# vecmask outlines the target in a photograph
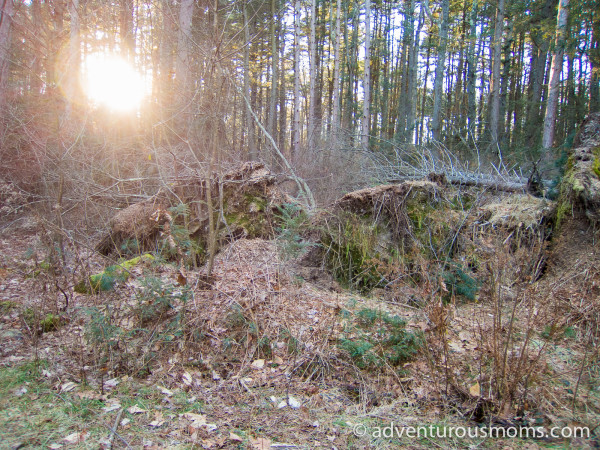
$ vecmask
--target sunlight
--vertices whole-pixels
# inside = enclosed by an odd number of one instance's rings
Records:
[[[120,57],[107,54],[96,53],[86,57],[84,64],[84,75],[83,84],[84,90],[89,99],[97,104],[101,104],[111,109],[119,111],[130,111],[138,108],[145,94],[145,84],[142,76],[135,71],[133,67]]]

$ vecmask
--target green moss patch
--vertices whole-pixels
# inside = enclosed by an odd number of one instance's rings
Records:
[[[86,294],[90,294],[102,291],[108,291],[113,289],[117,283],[127,281],[130,275],[130,270],[140,264],[145,262],[149,262],[154,260],[153,256],[149,254],[145,254],[132,259],[124,261],[121,263],[109,266],[102,272],[97,274],[91,275],[88,279],[82,280],[74,287],[75,292]]]

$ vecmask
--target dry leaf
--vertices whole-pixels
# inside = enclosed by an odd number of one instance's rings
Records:
[[[185,413],[184,412],[183,417],[191,421],[191,426],[195,428],[199,428],[201,426],[206,425],[206,416],[202,414],[189,413]]]
[[[252,364],[253,367],[259,369],[263,368],[265,364],[265,360],[263,359],[256,359]]]
[[[251,446],[252,444],[253,449],[258,450],[266,450],[271,448],[271,444],[272,444],[271,440],[270,440],[266,438],[250,438]]]
[[[83,432],[76,432],[69,435],[62,440],[64,442],[71,445],[81,443],[86,439],[87,435],[87,433]]]
[[[155,420],[151,421],[149,425],[156,428],[162,426],[165,422],[164,418],[163,418],[162,414],[158,413],[155,416]]]
[[[147,412],[148,411],[141,408],[136,405],[130,407],[126,410],[131,414],[138,414]]]
[[[480,397],[481,393],[480,390],[480,386],[478,382],[477,382],[469,388],[469,392],[471,396],[478,397]]]
[[[115,387],[119,384],[120,380],[117,378],[112,378],[114,379],[110,379],[105,382],[104,383],[105,388],[111,388]]]
[[[110,412],[121,408],[121,404],[118,401],[114,400],[113,401],[109,401],[109,402],[106,406],[102,408],[105,412]]]
[[[187,385],[187,386],[191,386],[193,381],[192,377],[188,372],[184,372],[182,375],[182,379],[183,383]]]
[[[229,437],[230,440],[238,442],[243,442],[243,438],[236,434],[232,432],[230,432]]]
[[[288,399],[288,403],[291,408],[296,409],[300,408],[301,406],[301,401],[291,396],[289,396]]]
[[[159,386],[157,386],[157,387],[161,393],[168,396],[169,397],[173,396],[173,392],[166,388]]]
[[[97,393],[93,391],[81,391],[83,392],[79,392],[75,395],[82,399],[99,400],[106,400],[106,396]]]
[[[71,391],[77,387],[77,384],[73,382],[68,382],[61,385],[60,393],[61,392],[67,392]]]

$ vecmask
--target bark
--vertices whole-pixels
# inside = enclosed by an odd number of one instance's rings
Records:
[[[475,128],[477,111],[476,100],[477,56],[476,52],[477,26],[476,28],[478,9],[478,0],[473,0],[469,22],[470,27],[469,38],[469,42],[467,54],[467,81],[466,85],[467,95],[467,110],[468,128],[470,133],[473,133]]]
[[[72,119],[72,107],[77,95],[78,77],[80,65],[80,27],[79,4],[79,0],[70,0],[68,7],[70,18],[70,33],[69,48],[68,69],[64,84],[67,101],[65,112],[65,116],[67,120]]]
[[[298,154],[300,145],[300,57],[300,35],[301,31],[300,26],[300,0],[295,0],[294,7],[294,100],[293,123],[292,154],[293,156]]]
[[[173,67],[175,46],[172,37],[176,35],[176,23],[174,11],[174,7],[171,0],[162,0],[162,34],[160,44],[160,51],[159,60],[160,74],[159,93],[160,117],[164,122],[170,116],[170,112],[172,108],[173,77],[174,69]]]
[[[407,125],[406,135],[408,143],[414,143],[416,139],[415,133],[416,123],[416,106],[415,101],[417,98],[416,94],[417,90],[418,65],[420,44],[420,38],[422,27],[424,23],[424,9],[421,7],[416,31],[409,59],[408,82],[408,98],[406,107]]]
[[[120,31],[122,43],[122,48],[121,50],[124,58],[131,63],[133,62],[135,54],[135,38],[133,26],[133,19],[134,5],[133,0],[121,0],[120,19]]]
[[[332,99],[333,106],[332,119],[332,126],[334,138],[337,137],[337,133],[339,132],[340,102],[340,49],[341,37],[340,33],[341,29],[341,17],[342,13],[341,0],[337,0],[337,7],[336,16],[334,54],[333,94]]]
[[[492,50],[492,65],[490,87],[490,119],[489,128],[491,141],[490,146],[494,151],[498,151],[498,146],[499,138],[498,131],[500,115],[500,84],[502,38],[504,26],[504,18],[505,0],[499,0],[496,14],[494,38]]]
[[[565,38],[568,16],[569,0],[560,0],[558,12],[555,48],[553,54],[550,75],[548,97],[544,122],[542,145],[544,149],[552,148],[554,139],[556,117],[557,113],[561,71],[562,71],[565,42]]]
[[[600,14],[596,9],[592,25],[592,42],[589,54],[589,59],[591,68],[590,85],[590,94],[589,113],[592,113],[600,111]]]
[[[4,108],[7,101],[10,71],[10,61],[11,39],[12,24],[14,9],[13,0],[1,0],[0,5],[0,111],[4,112]]]
[[[39,95],[42,90],[42,63],[43,55],[41,49],[39,49],[34,53],[32,65],[32,72],[29,85],[31,93],[35,96]],[[33,26],[39,36],[40,31],[43,27],[41,8],[41,0],[32,0],[32,16]]]
[[[251,44],[250,35],[250,24],[248,18],[247,5],[245,1],[243,5],[244,29],[244,37],[245,41],[244,50],[244,95],[250,98],[252,97],[251,82],[250,59],[250,48]],[[248,159],[252,161],[257,159],[257,153],[254,130],[254,124],[252,118],[250,108],[245,108],[245,125],[247,132],[247,137]]]
[[[364,92],[363,105],[362,138],[362,145],[365,150],[368,150],[369,146],[370,120],[371,96],[370,91],[371,75],[370,68],[371,60],[370,56],[371,48],[371,0],[365,0],[365,50],[364,73],[363,88]]]
[[[310,36],[309,40],[310,50],[309,49],[310,83],[309,113],[308,120],[308,146],[310,150],[314,147],[315,131],[316,109],[317,100],[316,95],[317,59],[316,25],[317,14],[316,7],[317,0],[311,0],[310,23]]]
[[[553,16],[554,5],[556,0],[546,0],[541,12],[534,15],[531,26],[533,27],[530,35],[533,45],[530,63],[529,83],[527,97],[528,97],[525,128],[526,140],[525,144],[530,147],[536,147],[539,142],[540,130],[542,127],[542,116],[541,112],[544,81],[546,70],[546,65],[549,47],[549,40],[545,35],[542,24]]]
[[[444,75],[448,34],[449,10],[449,0],[442,0],[441,4],[442,8],[442,14],[440,26],[437,61],[435,73],[434,88],[434,104],[432,118],[432,129],[433,139],[437,141],[441,141],[441,113]]]
[[[279,70],[279,46],[278,25],[280,21],[280,17],[277,12],[278,6],[278,0],[271,0],[271,11],[272,17],[270,33],[271,45],[271,55],[272,61],[271,68],[272,72],[271,79],[271,86],[269,106],[269,114],[267,128],[271,136],[276,136],[276,115]]]
[[[192,82],[191,69],[191,33],[192,19],[194,8],[194,0],[181,0],[179,11],[179,25],[176,68],[176,77],[181,114],[181,125],[186,127],[188,119],[189,109],[187,104],[191,96],[191,86]]]

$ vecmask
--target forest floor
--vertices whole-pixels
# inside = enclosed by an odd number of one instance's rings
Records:
[[[203,267],[182,272],[175,264],[150,260],[132,268],[130,276],[112,290],[89,295],[73,290],[83,271],[100,272],[107,264],[85,244],[70,249],[65,271],[58,274],[52,271],[44,227],[25,213],[3,229],[0,244],[0,448],[416,448],[598,448],[597,432],[600,416],[600,367],[587,339],[595,330],[600,310],[600,257],[594,231],[581,220],[570,220],[547,252],[547,265],[539,282],[501,283],[515,267],[500,258],[490,268],[492,285],[481,291],[477,301],[423,306],[414,300],[425,293],[408,284],[390,297],[377,289],[369,296],[342,287],[322,268],[308,268],[284,255],[277,240],[240,239],[218,252],[212,279],[205,279]],[[391,367],[377,350],[389,333],[400,333],[405,342],[424,335],[427,343],[399,367]],[[363,351],[361,359],[348,358],[347,341],[370,343],[371,353]],[[515,438],[511,433],[528,426],[543,427],[544,433],[532,438]],[[481,433],[486,421],[502,430],[493,438]],[[498,398],[490,386],[500,378],[506,396]],[[492,251],[492,239],[479,242],[481,251]],[[546,436],[546,432],[554,427],[569,438]],[[587,427],[590,435],[574,437],[580,427]]]

